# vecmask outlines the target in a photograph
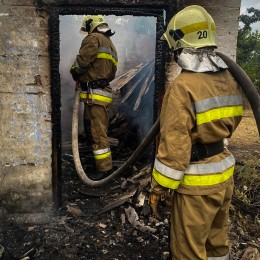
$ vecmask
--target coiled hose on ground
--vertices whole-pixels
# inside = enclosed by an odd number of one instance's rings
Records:
[[[77,173],[82,182],[86,185],[92,187],[100,187],[110,182],[114,178],[124,174],[126,172],[138,161],[149,146],[154,140],[159,132],[160,123],[158,118],[151,129],[136,150],[130,157],[119,169],[114,172],[109,176],[101,180],[95,181],[89,178],[85,172],[81,164],[78,146],[78,112],[80,99],[79,95],[80,93],[80,89],[76,88],[75,95],[73,111],[72,126],[72,149],[74,162]],[[255,87],[247,75],[242,68],[231,59],[225,55],[221,53],[217,52],[217,54],[228,66],[231,73],[238,82],[243,90],[249,101],[254,114],[259,134],[260,136],[260,97]]]

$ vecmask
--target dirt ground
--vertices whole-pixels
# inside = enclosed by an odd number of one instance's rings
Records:
[[[248,163],[256,163],[259,167],[260,165],[260,140],[259,135],[257,129],[256,123],[254,119],[252,111],[251,110],[249,111],[245,111],[244,114],[243,118],[240,124],[234,133],[231,139],[229,139],[229,148],[232,152],[238,161]]]
[[[102,188],[91,189],[84,186],[79,179],[75,171],[71,157],[67,155],[63,157],[63,202],[60,208],[52,212],[48,221],[42,224],[28,223],[22,225],[8,221],[1,223],[0,244],[0,259],[43,259],[50,260],[83,259],[94,260],[105,259],[109,260],[126,259],[130,260],[143,259],[170,259],[168,243],[169,217],[169,204],[165,201],[164,212],[164,220],[160,222],[151,217],[148,203],[149,185],[143,185],[143,188],[138,190],[138,184],[128,180],[133,176],[122,177]],[[231,243],[231,254],[234,260],[239,259],[248,259],[259,260],[256,251],[260,250],[259,213],[259,201],[253,209],[257,213],[245,212],[240,206],[240,201],[234,201],[239,204],[232,205],[230,216],[230,230],[229,235]],[[243,172],[245,165],[249,165],[251,170],[259,176],[260,156],[260,143],[255,122],[251,112],[246,112],[244,117],[233,137],[229,141],[228,146],[235,156],[239,165],[239,171]],[[147,178],[150,173],[149,165],[136,165],[135,174],[143,172],[142,178]],[[259,199],[259,183],[253,194]],[[237,185],[242,188],[241,195],[246,183]],[[122,203],[123,195],[128,195],[127,199]],[[141,204],[140,197],[144,198]],[[105,207],[110,206],[110,211]]]

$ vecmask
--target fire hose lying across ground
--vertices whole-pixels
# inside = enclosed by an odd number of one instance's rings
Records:
[[[133,165],[138,161],[149,146],[154,140],[159,132],[160,124],[159,117],[156,121],[141,143],[135,151],[123,165],[109,176],[99,181],[95,181],[89,178],[85,172],[81,164],[78,146],[78,112],[80,99],[79,95],[81,90],[77,88],[75,92],[75,97],[74,102],[72,124],[72,147],[73,157],[77,173],[82,182],[86,185],[92,187],[99,187],[104,185],[110,182],[116,177],[121,175],[128,171],[131,167]],[[246,96],[250,104],[253,111],[257,126],[259,134],[260,136],[260,96],[252,82],[242,68],[231,59],[222,53],[216,52],[219,57],[222,58],[229,68],[229,70],[236,80],[237,80]]]

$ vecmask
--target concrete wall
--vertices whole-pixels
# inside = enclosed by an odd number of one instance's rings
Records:
[[[51,100],[51,69],[50,65],[51,59],[49,49],[49,40],[48,9],[60,4],[65,5],[86,5],[91,4],[102,5],[101,1],[95,0],[91,1],[47,0],[42,1],[24,0],[0,0],[0,121],[0,208],[4,208],[9,213],[30,213],[34,212],[41,213],[48,212],[52,204],[52,130],[51,113],[52,109]],[[217,41],[219,46],[219,50],[233,58],[235,57],[240,0],[220,1],[213,0],[203,1],[175,1],[184,5],[193,4],[201,4],[210,12],[216,21],[218,33]],[[106,0],[104,4],[123,7],[128,4],[139,5],[170,5],[172,1],[152,1],[130,0],[112,1]],[[167,71],[168,79],[172,79],[178,70],[170,62]]]
[[[52,138],[50,80],[50,56],[48,52],[49,37],[48,36],[48,20],[46,14],[36,9],[34,1],[10,0],[1,0],[0,6],[0,118],[0,207],[4,207],[9,213],[20,212],[47,212],[52,201],[52,172],[51,168],[52,162],[51,156],[52,152]]]

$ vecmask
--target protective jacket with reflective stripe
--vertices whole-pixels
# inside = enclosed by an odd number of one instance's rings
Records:
[[[92,145],[96,166],[96,170],[99,172],[106,172],[112,169],[112,158],[107,134],[108,130],[108,111],[106,107],[112,104],[112,91],[107,81],[112,81],[115,77],[117,69],[117,52],[110,38],[101,33],[92,33],[83,39],[79,52],[74,63],[73,69],[81,82],[84,82],[80,95],[81,101],[85,102],[85,119],[90,121],[91,135],[93,139]],[[106,87],[102,84],[99,85],[98,82],[102,82],[104,80]],[[92,82],[91,86],[87,82]]]
[[[100,105],[107,106],[111,105],[112,101],[112,91],[110,87],[107,87],[103,89],[92,89],[90,88],[86,91],[81,91],[80,96],[81,102],[84,102],[90,105],[96,104]]]
[[[208,72],[200,73],[184,71],[177,77],[166,91],[162,106],[160,117],[160,140],[153,171],[153,176],[158,183],[163,186],[169,188],[174,189],[181,193],[195,195],[205,195],[214,193],[226,188],[233,174],[235,162],[233,155],[226,149],[220,154],[194,162],[190,162],[192,144],[199,142],[203,144],[216,142],[232,136],[232,134],[241,120],[243,111],[241,90],[239,86],[228,70],[224,69],[217,72]]]
[[[115,77],[117,66],[118,59],[116,50],[110,38],[101,33],[91,33],[83,39],[80,49],[75,61],[74,65],[80,70],[82,74],[79,79],[83,82],[86,82],[101,79],[107,79],[111,82]]]

